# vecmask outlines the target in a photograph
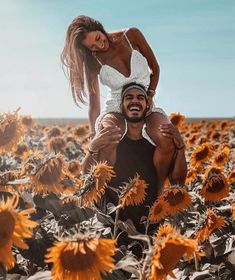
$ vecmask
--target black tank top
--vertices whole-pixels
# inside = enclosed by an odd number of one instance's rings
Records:
[[[126,136],[125,136],[119,144],[117,148],[117,155],[116,162],[114,168],[116,175],[110,182],[109,185],[114,188],[118,188],[120,186],[125,182],[129,182],[129,178],[134,178],[137,172],[140,176],[140,179],[144,180],[148,185],[146,191],[147,195],[143,203],[137,206],[128,206],[121,210],[120,215],[121,220],[131,219],[139,232],[144,233],[144,226],[140,224],[140,220],[142,216],[147,216],[149,212],[149,207],[146,206],[152,206],[154,202],[157,198],[158,189],[157,188],[157,176],[155,168],[153,162],[153,156],[155,147],[144,138],[137,140],[132,140]],[[118,200],[117,193],[108,188],[105,193],[105,197],[106,205],[109,201],[117,206]]]

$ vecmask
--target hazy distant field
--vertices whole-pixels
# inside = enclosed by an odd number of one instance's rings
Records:
[[[87,119],[73,118],[69,119],[59,118],[38,118],[40,119],[36,119],[39,124],[46,124],[44,125],[51,124],[55,124],[61,126],[63,126],[69,123],[73,124],[74,125],[79,123],[80,124],[88,123],[88,121]],[[197,122],[201,120],[211,121],[216,120],[220,121],[221,120],[235,120],[235,117],[231,118],[186,118],[186,122],[193,122],[193,123]]]

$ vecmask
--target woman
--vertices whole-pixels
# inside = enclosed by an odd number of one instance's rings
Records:
[[[149,111],[146,120],[146,138],[150,137],[157,147],[155,151],[153,160],[159,177],[159,181],[162,185],[167,176],[175,150],[175,146],[171,138],[167,137],[160,132],[161,126],[170,122],[167,116],[162,109],[156,108],[152,101],[159,78],[159,67],[156,59],[150,47],[141,32],[135,28],[130,28],[124,31],[119,31],[107,33],[99,22],[87,16],[79,16],[72,21],[68,29],[65,46],[61,56],[62,62],[67,68],[70,80],[73,96],[76,103],[80,102],[85,103],[85,83],[89,91],[89,123],[91,135],[94,136],[95,132],[111,124],[120,128],[119,139],[114,141],[99,151],[99,158],[106,160],[113,165],[116,158],[116,149],[118,142],[124,134],[126,127],[124,118],[120,112],[121,96],[122,87],[128,83],[135,82],[143,85],[148,93]],[[100,115],[100,97],[98,76],[101,83],[109,87],[110,91],[106,101],[104,110]]]

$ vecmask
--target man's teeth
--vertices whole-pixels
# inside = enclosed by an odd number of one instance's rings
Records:
[[[140,111],[140,108],[137,106],[132,106],[128,109],[131,111]]]

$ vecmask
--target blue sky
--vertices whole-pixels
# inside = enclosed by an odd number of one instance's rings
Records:
[[[78,15],[85,14],[101,21],[107,31],[117,30],[133,26],[138,27],[145,36],[153,50],[159,62],[161,70],[160,80],[157,91],[156,103],[169,114],[178,111],[188,117],[231,117],[235,115],[235,16],[235,2],[231,0],[150,0],[146,1],[130,0],[108,1],[100,0],[72,0],[68,1],[64,0],[0,0],[0,36],[1,40],[0,49],[0,111],[5,112],[14,110],[20,106],[22,114],[31,114],[36,117],[81,118],[87,117],[87,107],[78,108],[73,102],[68,82],[61,68],[60,56],[64,43],[66,30],[72,19]],[[108,89],[101,86],[102,101],[107,94]]]

